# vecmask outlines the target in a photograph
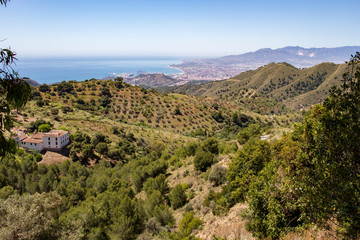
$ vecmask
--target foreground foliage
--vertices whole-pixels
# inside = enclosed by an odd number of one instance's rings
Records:
[[[336,233],[338,237],[356,239],[360,234],[360,187],[359,174],[360,164],[359,160],[360,154],[359,138],[360,134],[360,75],[359,64],[360,56],[358,52],[350,61],[350,73],[344,75],[343,85],[339,88],[333,87],[329,96],[322,105],[314,106],[306,115],[302,124],[296,126],[293,133],[286,136],[281,140],[270,144],[265,144],[260,142],[248,143],[231,164],[228,177],[229,183],[223,192],[223,196],[217,196],[218,205],[231,206],[238,201],[249,201],[249,209],[246,215],[248,222],[247,228],[259,239],[267,238],[276,239],[295,229],[305,229],[312,226],[316,226],[321,229],[327,229]]]

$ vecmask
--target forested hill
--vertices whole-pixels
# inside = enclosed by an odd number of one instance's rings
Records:
[[[251,70],[240,74],[231,79],[219,81],[215,81],[197,85],[185,85],[172,88],[168,91],[181,92],[189,95],[213,97],[219,99],[241,103],[249,99],[258,100],[263,98],[268,99],[285,104],[288,108],[296,109],[307,108],[315,104],[322,102],[326,97],[330,88],[341,83],[342,75],[348,70],[346,64],[322,63],[310,68],[299,69],[287,63],[271,63],[255,70]]]

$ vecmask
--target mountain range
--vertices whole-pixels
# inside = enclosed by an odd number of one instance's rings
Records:
[[[311,67],[317,64],[324,62],[343,63],[349,59],[351,55],[360,50],[360,46],[350,46],[330,48],[305,48],[297,46],[291,46],[277,49],[265,48],[252,52],[237,55],[233,55],[216,58],[202,59],[187,60],[180,64],[170,65],[173,67],[182,70],[184,73],[178,78],[192,80],[218,80],[230,78],[248,70],[253,70],[270,63],[286,62],[298,68],[304,68]]]

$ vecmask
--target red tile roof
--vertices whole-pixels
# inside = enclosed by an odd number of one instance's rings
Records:
[[[59,137],[64,135],[67,134],[67,131],[61,130],[51,130],[50,132],[46,133],[44,133],[44,137]]]

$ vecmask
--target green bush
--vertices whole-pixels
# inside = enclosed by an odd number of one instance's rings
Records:
[[[192,231],[195,229],[199,228],[202,224],[202,222],[200,218],[198,218],[194,217],[194,212],[192,211],[188,212],[190,213],[185,214],[179,225],[179,229],[183,235],[187,236],[191,235]]]
[[[238,149],[238,147],[236,143],[234,142],[224,142],[219,145],[219,152],[224,155],[231,153],[236,153]]]
[[[96,151],[102,155],[107,155],[108,151],[109,151],[108,146],[105,142],[101,142],[97,144],[95,148]]]
[[[272,152],[271,145],[266,141],[257,140],[248,142],[244,145],[243,149],[239,151],[238,155],[232,159],[232,161],[229,166],[228,177],[229,182],[227,188],[230,192],[231,196],[233,202],[244,201],[250,185],[256,178],[258,174],[271,159],[272,157]]]
[[[176,186],[172,190],[170,196],[169,195],[171,205],[173,208],[174,209],[180,208],[181,207],[186,203],[187,199],[185,192],[182,186],[180,184]]]
[[[253,139],[259,138],[261,134],[261,126],[258,124],[251,124],[246,128],[242,130],[238,133],[237,138],[240,144],[243,144],[247,142],[248,140]]]
[[[39,86],[39,91],[44,92],[49,92],[52,90],[50,88],[47,84],[43,84]]]
[[[36,153],[35,156],[35,158],[36,162],[40,162],[42,159],[42,155],[40,153]]]
[[[185,147],[186,155],[189,156],[193,156],[195,155],[198,148],[198,144],[196,142],[192,141],[190,142],[188,142]]]
[[[154,178],[148,178],[144,184],[144,190],[145,190],[147,194],[149,194],[156,190],[157,191],[161,192],[162,195],[164,195],[168,193],[169,192],[169,188],[168,184],[166,180],[166,176],[164,174],[160,174]]]
[[[216,137],[212,137],[208,138],[204,141],[203,141],[201,145],[201,149],[205,152],[209,152],[216,155],[219,153],[219,143]]]
[[[227,173],[227,169],[226,168],[219,165],[214,165],[216,166],[213,166],[210,173],[208,177],[208,180],[214,183],[216,187],[226,182]]]
[[[49,132],[51,130],[51,126],[48,124],[43,124],[38,127],[38,132]]]
[[[194,161],[194,165],[195,169],[204,172],[215,162],[215,155],[210,152],[198,151],[195,156]]]

